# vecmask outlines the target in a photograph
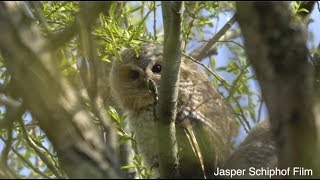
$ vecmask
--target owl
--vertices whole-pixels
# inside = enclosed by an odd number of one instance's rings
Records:
[[[175,120],[180,172],[181,177],[192,178],[211,178],[215,168],[223,164],[230,151],[231,141],[232,136],[235,135],[235,125],[231,115],[220,93],[213,87],[211,82],[205,74],[197,67],[195,63],[186,57],[182,57],[180,68],[180,76],[178,90],[177,115]],[[150,167],[154,167],[155,171],[158,171],[159,164],[158,159],[158,146],[156,138],[156,132],[154,111],[157,102],[152,91],[150,91],[149,82],[152,80],[159,92],[163,60],[163,46],[151,43],[144,43],[137,54],[133,49],[127,48],[120,52],[121,60],[115,60],[113,62],[110,74],[111,89],[114,98],[123,112],[127,114],[129,128],[134,131],[139,152],[142,156],[143,161]]]

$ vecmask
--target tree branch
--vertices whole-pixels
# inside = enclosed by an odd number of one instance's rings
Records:
[[[37,146],[34,141],[30,138],[28,134],[24,124],[22,120],[20,119],[19,118],[19,122],[23,135],[23,136],[27,142],[29,146],[33,149],[40,158],[47,166],[51,171],[57,178],[63,178],[59,171],[49,159],[49,158],[46,153],[46,151]]]
[[[157,40],[156,23],[157,25],[156,20],[156,12],[157,10],[156,5],[156,1],[153,1],[153,13],[154,11],[153,18],[154,18],[153,22],[153,26],[154,40]]]
[[[0,104],[5,105],[6,107],[6,111],[5,116],[0,122],[0,130],[5,128],[9,128],[9,130],[11,125],[12,127],[13,122],[23,113],[25,109],[24,108],[20,102],[15,100],[10,97],[4,96],[5,95],[0,95]]]
[[[50,179],[50,177],[45,174],[38,169],[35,168],[30,161],[29,161],[15,149],[11,146],[12,145],[8,143],[4,138],[0,137],[0,138],[6,145],[7,146],[21,159],[24,163],[28,166],[36,173],[40,175],[45,178]]]
[[[241,32],[239,28],[235,29],[230,29],[226,31],[224,35],[220,37],[220,39],[216,42],[225,42],[230,41],[230,40],[240,36],[241,34]],[[215,54],[217,54],[217,47],[219,43],[215,43],[206,53],[206,55],[201,58],[203,59],[197,59],[200,61]],[[206,45],[206,43],[204,43],[198,48],[194,50],[190,53],[192,57],[197,57],[200,52]],[[205,41],[207,42],[211,41],[209,40],[210,41]]]
[[[208,67],[204,64],[200,62],[201,61],[194,58],[190,55],[186,54],[182,52],[182,54],[194,62],[200,65],[210,72],[219,82],[226,86],[227,91],[230,86],[231,88],[231,85],[222,77],[213,71]]]
[[[0,2],[0,26],[4,28],[0,28],[0,49],[5,61],[6,66],[15,84],[19,94],[22,98],[26,107],[30,110],[33,116],[39,120],[39,126],[43,129],[57,151],[61,163],[71,178],[83,178],[87,177],[106,178],[118,177],[118,174],[109,159],[112,155],[106,153],[102,137],[97,128],[89,117],[88,113],[81,104],[79,96],[75,90],[66,79],[61,74],[51,52],[43,49],[46,44],[46,42],[37,28],[37,27],[23,21],[25,17],[18,6],[8,6],[8,2]]]
[[[160,84],[159,101],[157,107],[157,117],[156,122],[158,137],[159,152],[160,172],[160,178],[173,178],[178,176],[177,168],[178,163],[177,154],[177,147],[175,127],[176,109],[177,105],[178,91],[177,86],[178,88],[179,71],[181,59],[181,20],[182,2],[171,2],[161,1],[162,8],[164,31],[165,38],[164,38],[163,61],[164,61]]]
[[[310,65],[308,62],[308,51],[306,45],[306,39],[302,27],[293,23],[289,9],[289,4],[285,2],[270,2],[266,3],[256,2],[239,2],[236,4],[237,10],[237,19],[240,25],[245,41],[245,45],[248,56],[254,68],[262,90],[263,97],[266,102],[270,115],[271,126],[280,149],[278,155],[280,168],[296,167],[313,168],[313,175],[317,174],[318,169],[315,163],[317,159],[317,140],[315,124],[313,112],[312,89]]]
[[[54,33],[56,34],[51,34],[48,38],[50,42],[46,48],[53,49],[55,49],[63,45],[67,42],[71,40],[77,32],[78,23],[77,20],[80,16],[78,15],[73,22],[66,26],[64,30],[60,32]],[[104,11],[109,9],[112,2],[102,2],[94,1],[96,2],[91,2],[86,4],[88,5],[84,7],[86,8],[82,8],[79,13],[80,15],[84,13],[85,15],[86,13],[86,22],[87,22],[91,23],[89,25],[93,24],[100,13]],[[82,3],[86,3],[87,2],[80,2]]]
[[[92,2],[80,2],[80,9],[81,9],[78,20],[79,28],[80,52],[83,60],[80,67],[80,74],[83,81],[87,90],[91,103],[93,107],[93,112],[98,118],[102,125],[106,134],[106,141],[110,144],[106,148],[109,154],[109,158],[116,166],[120,168],[117,156],[111,156],[118,152],[116,148],[117,137],[114,128],[112,128],[112,122],[107,114],[106,109],[103,105],[102,90],[108,88],[103,84],[105,84],[101,78],[107,76],[103,72],[103,66],[101,66],[102,62],[97,56],[95,48],[97,47],[92,39],[91,30],[91,25],[92,23],[90,18],[86,18],[87,14],[93,14],[92,9],[86,7]],[[88,68],[87,63],[89,66]]]
[[[202,60],[203,58],[207,56],[207,54],[212,47],[213,46],[214,46],[216,42],[220,40],[220,39],[227,31],[232,26],[236,19],[234,14],[234,16],[221,28],[221,29],[213,38],[209,40],[209,42],[204,45],[201,49],[197,50],[200,52],[194,56],[196,60],[197,59]],[[194,54],[193,52],[192,54]]]
[[[1,170],[2,169],[3,169],[6,176],[5,178],[19,178],[19,176],[13,171],[12,170],[8,165],[8,157],[10,150],[11,145],[12,147],[13,136],[12,138],[13,126],[13,121],[10,121],[9,127],[6,129],[8,129],[7,134],[7,138],[6,145],[2,152],[1,151],[0,162],[1,162],[0,167],[2,166]],[[7,116],[7,113],[6,114]]]

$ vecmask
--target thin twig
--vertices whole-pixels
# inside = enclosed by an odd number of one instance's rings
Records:
[[[138,26],[138,29],[142,28],[141,27],[145,22],[147,18],[152,11],[153,10],[149,10],[147,14],[145,15],[141,21]],[[133,37],[137,34],[133,33],[130,37],[129,39],[131,39],[129,40],[133,39]]]
[[[141,21],[138,26],[138,29],[142,28],[141,27],[145,22],[147,18],[152,11],[153,10],[149,10],[147,14],[145,15]],[[132,37],[134,35],[133,33]]]
[[[13,138],[12,140],[12,133],[13,123],[12,121],[8,128],[7,137],[8,135],[7,140],[7,144],[8,144],[3,150],[1,154],[1,163],[2,163],[7,166],[8,159],[8,155],[10,151],[9,145],[10,147],[12,143]]]
[[[244,72],[248,67],[250,63],[248,63],[242,68],[240,73],[234,81],[232,85],[230,91],[229,89],[229,94],[227,98],[226,97],[226,101],[229,101],[232,96],[233,98],[233,96],[235,92],[235,90],[237,86],[237,84],[240,80]]]
[[[112,165],[117,166],[119,166],[119,162],[116,156],[115,158],[114,155],[115,154],[117,150],[115,146],[115,141],[116,143],[115,136],[115,131],[112,126],[112,122],[108,115],[107,114],[105,107],[104,107],[100,96],[98,95],[99,96],[95,98],[97,99],[92,100],[93,110],[94,114],[98,117],[98,119],[101,124],[103,129],[107,136],[108,146],[106,146],[106,152],[105,152],[110,161]]]
[[[56,24],[63,26],[66,26],[67,24],[63,22],[56,21],[46,20],[47,23]],[[59,31],[59,29],[58,29],[55,31]]]
[[[157,41],[156,28],[156,9],[157,11],[156,5],[156,1],[153,1],[153,5],[154,15],[154,21],[153,25],[154,37],[155,41]]]
[[[0,97],[0,104],[14,108],[19,108],[21,106],[21,102],[15,100],[8,96],[2,95]]]
[[[142,18],[144,14],[144,10],[145,2],[144,1],[140,2],[143,4],[141,5],[142,7],[140,10],[140,14],[141,18]]]
[[[251,130],[251,126],[248,120],[244,114],[244,113],[239,102],[237,101],[235,101],[237,105],[238,106],[242,117],[249,130]]]
[[[222,84],[227,85],[227,87],[230,87],[230,84],[219,75],[213,71],[204,64],[199,61],[191,56],[187,54],[182,52],[183,55],[187,57],[194,62],[202,66],[207,70],[219,80]]]
[[[49,47],[46,47],[44,48],[55,49],[61,46],[73,38],[77,31],[78,24],[77,21],[79,14],[87,12],[92,12],[88,15],[87,20],[90,24],[88,25],[90,25],[96,21],[94,21],[98,16],[98,15],[106,9],[109,9],[111,2],[102,2],[104,3],[98,2],[94,2],[94,4],[92,4],[89,6],[83,9],[80,9],[80,11],[78,15],[73,22],[66,26],[63,31],[53,34],[49,37],[50,43],[49,42]]]
[[[60,5],[50,12],[50,14],[47,14],[45,17],[46,19],[50,16],[56,12],[62,7],[66,5],[66,4],[70,2],[62,2]]]
[[[9,148],[28,166],[36,173],[44,177],[44,178],[51,179],[51,178],[42,172],[38,169],[35,168],[30,161],[29,161],[15,149],[11,146],[9,146]],[[7,146],[9,145],[6,140],[2,137],[0,137],[0,138],[6,145]]]
[[[259,96],[258,95],[260,102],[260,104],[258,112],[258,117],[257,121],[260,122],[261,120],[261,115],[263,103],[263,99]]]
[[[55,158],[58,158],[54,155],[44,146],[42,145],[44,144],[40,143],[37,145],[41,147],[39,148],[41,148],[50,156],[54,163],[56,168],[59,169],[61,169],[58,163]],[[30,138],[34,141],[34,140],[31,136]],[[26,125],[25,125],[26,127],[28,126]]]
[[[186,38],[184,40],[184,44],[183,51],[185,51],[188,43],[188,39],[190,35],[191,31],[192,30],[195,19],[195,15],[190,16],[190,15],[188,16],[192,18],[188,25],[186,34]],[[189,14],[190,12],[189,13],[188,8],[185,9],[187,10],[183,13],[186,13],[188,11]]]
[[[198,54],[195,59],[202,60],[202,58],[206,56],[206,54],[215,43],[224,35],[229,28],[231,28],[231,27],[236,20],[236,16],[234,15],[221,29],[213,38],[209,40],[209,42],[202,48]]]
[[[237,29],[230,29],[227,31],[225,33],[219,40],[218,42],[221,41],[227,41],[235,38],[240,36],[241,32],[239,28],[235,28]],[[211,47],[210,50],[207,51],[205,56],[200,59],[196,59],[201,61],[206,58],[209,57],[214,54],[217,54],[217,47],[219,43],[217,43]],[[189,53],[192,57],[196,57],[206,44],[204,43],[202,45],[194,50],[190,53]],[[208,42],[210,41],[208,40],[201,40],[197,42]]]
[[[220,41],[220,40],[216,42],[224,42],[233,43],[239,46],[243,49],[245,49],[244,46],[241,45],[241,44],[231,40],[226,40]]]
[[[7,169],[9,174],[14,177],[16,178],[20,177],[8,166],[8,156],[10,151],[10,147],[12,143],[13,139],[12,135],[13,129],[13,121],[11,121],[8,128],[6,129],[8,129],[7,134],[8,138],[7,136],[7,142],[8,146],[7,144],[6,146],[3,150],[1,154],[1,159],[0,157],[1,163],[5,169]]]
[[[12,126],[14,121],[20,116],[21,116],[24,111],[24,107],[23,107],[21,102],[15,100],[10,97],[4,95],[0,95],[0,104],[5,105],[7,109],[5,116],[2,120],[1,118],[0,125],[1,125],[0,129],[9,128]]]
[[[232,112],[239,121],[246,132],[247,134],[250,132],[249,128],[248,130],[246,126],[243,122],[243,119],[240,118],[240,116],[243,117],[241,115],[235,112],[234,108],[229,108],[233,111]]]
[[[20,119],[19,119],[18,123],[19,122],[23,135],[23,136],[29,145],[37,154],[40,158],[47,166],[55,176],[59,178],[63,178],[63,177],[60,173],[58,169],[54,166],[46,155],[45,151],[43,150],[39,147],[36,144],[29,136],[22,120]]]
[[[226,99],[227,102],[229,102],[229,100],[232,96],[233,97],[235,90],[237,84],[245,70],[246,69],[247,69],[250,64],[251,63],[247,63],[241,70],[240,74],[239,75],[233,83],[231,89],[227,89],[229,93],[228,97]],[[241,107],[240,103],[237,101],[235,101],[240,111],[241,116],[243,120],[247,126],[247,128],[244,125],[242,121],[241,122],[245,129],[249,128],[248,129],[250,132],[251,128],[251,127],[249,122],[244,113],[242,108]]]
[[[216,34],[218,30],[218,26],[220,19],[220,18],[221,17],[217,16],[217,20],[216,25],[215,32]]]

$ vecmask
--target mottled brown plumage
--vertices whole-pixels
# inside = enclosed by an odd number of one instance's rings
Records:
[[[267,168],[271,169],[275,169],[278,165],[278,161],[279,161],[277,156],[279,152],[279,148],[277,146],[275,137],[274,137],[268,120],[261,122],[254,127],[250,132],[246,138],[232,155],[226,162],[223,168],[226,169],[246,169],[245,173],[240,176],[235,176],[232,178],[269,178],[269,176],[267,175],[254,176],[249,174],[249,168],[253,168],[258,169],[262,168],[267,169]],[[223,177],[226,178],[231,178],[229,177]]]
[[[221,166],[229,154],[231,142],[231,137],[235,132],[233,128],[234,125],[229,112],[221,96],[204,73],[199,70],[195,63],[183,56],[180,68],[180,72],[176,126],[181,174],[184,177],[212,177],[213,171],[216,166]],[[137,56],[132,49],[126,49],[121,52],[122,61],[116,60],[113,64],[111,74],[111,86],[114,98],[128,116],[129,126],[135,132],[139,151],[143,156],[145,162],[150,166],[157,165],[157,155],[156,130],[154,126],[154,98],[148,87],[149,80],[154,81],[159,91],[160,87],[162,56],[163,46],[149,43],[143,45]],[[200,164],[204,164],[205,174],[203,174]],[[202,160],[199,160],[199,153],[199,149]]]

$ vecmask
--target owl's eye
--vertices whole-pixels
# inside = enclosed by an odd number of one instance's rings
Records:
[[[130,70],[128,74],[131,79],[134,80],[138,79],[139,77],[139,72],[134,70]]]
[[[161,71],[161,65],[157,64],[152,67],[152,72],[155,73],[160,73]]]

